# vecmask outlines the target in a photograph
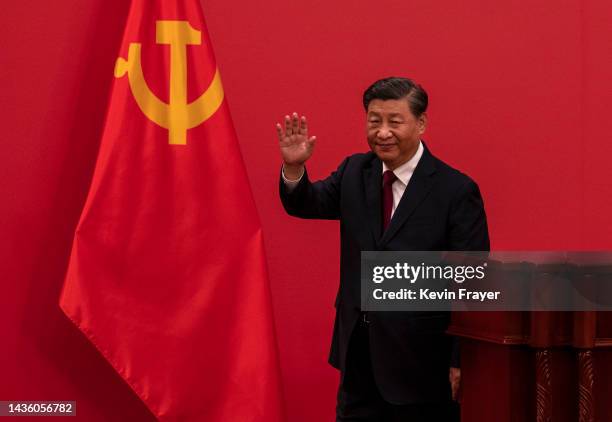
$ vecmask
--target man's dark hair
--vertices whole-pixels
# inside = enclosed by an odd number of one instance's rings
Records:
[[[418,117],[427,110],[428,102],[428,96],[426,92],[421,86],[410,79],[398,77],[389,77],[375,82],[369,87],[365,91],[363,95],[363,103],[366,113],[370,102],[375,99],[386,100],[407,98],[410,110],[414,116]]]

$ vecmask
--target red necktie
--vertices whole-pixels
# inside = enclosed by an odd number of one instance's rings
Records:
[[[393,197],[392,184],[397,178],[394,173],[390,170],[386,170],[383,175],[383,230],[384,232],[387,228],[391,219],[391,215],[393,206]]]

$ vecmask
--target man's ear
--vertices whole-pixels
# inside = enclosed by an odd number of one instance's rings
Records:
[[[427,113],[423,112],[419,117],[417,121],[417,123],[420,136],[421,135],[425,132],[427,125],[428,120]]]

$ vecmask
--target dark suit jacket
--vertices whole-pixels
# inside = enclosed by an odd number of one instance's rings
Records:
[[[443,251],[454,250],[489,251],[489,238],[483,202],[477,185],[473,180],[434,157],[425,146],[424,152],[397,207],[387,230],[382,233],[382,163],[372,152],[348,156],[331,175],[323,180],[312,183],[306,174],[290,194],[280,179],[280,196],[285,210],[292,216],[311,219],[340,219],[341,251],[340,284],[336,300],[336,315],[329,362],[344,373],[346,355],[350,337],[360,315],[360,251]],[[452,339],[445,334],[451,314],[442,312],[370,312],[367,317],[371,322],[369,329],[371,359],[377,385],[385,400],[397,404],[444,402],[451,400],[448,376],[449,365],[457,366],[458,362],[452,362]]]

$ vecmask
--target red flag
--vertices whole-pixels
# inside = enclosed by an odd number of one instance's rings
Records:
[[[67,316],[79,327],[158,418],[164,421],[254,421],[277,422],[283,420],[280,379],[261,228],[198,0],[168,1],[136,0],[132,3],[118,59],[103,135],[91,187],[76,232],[60,305]]]

